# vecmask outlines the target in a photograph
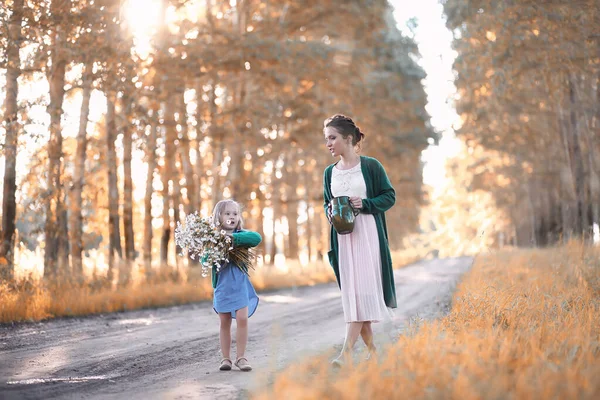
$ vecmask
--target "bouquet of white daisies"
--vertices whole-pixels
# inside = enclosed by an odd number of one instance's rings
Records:
[[[208,276],[208,269],[215,268],[217,273],[221,267],[232,261],[243,271],[247,274],[247,268],[252,266],[255,256],[251,249],[243,248],[235,248],[233,245],[233,238],[218,226],[213,223],[211,218],[202,217],[197,212],[187,215],[184,225],[178,221],[175,231],[175,242],[181,249],[186,249],[190,257],[194,260],[198,259],[201,265],[202,271],[202,276]]]

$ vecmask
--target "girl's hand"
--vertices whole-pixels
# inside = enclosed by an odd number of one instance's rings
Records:
[[[350,202],[355,209],[358,210],[362,209],[363,205],[362,204],[362,199],[359,197],[350,197]]]

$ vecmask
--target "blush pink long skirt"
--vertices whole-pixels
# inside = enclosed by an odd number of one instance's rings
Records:
[[[382,283],[381,260],[379,248],[379,239],[375,220],[372,214],[360,214],[356,217],[353,232],[345,235],[338,235],[340,280],[343,309],[346,322],[357,322],[366,321],[377,322],[392,317],[392,311],[385,305]]]

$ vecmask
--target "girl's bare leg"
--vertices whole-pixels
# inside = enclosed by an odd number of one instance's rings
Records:
[[[222,354],[224,358],[231,359],[230,355],[231,343],[231,327],[232,317],[230,313],[219,313],[220,323],[220,335],[219,335]]]
[[[236,335],[236,358],[244,357],[247,342],[248,338],[248,306],[236,311],[236,322],[237,326]]]

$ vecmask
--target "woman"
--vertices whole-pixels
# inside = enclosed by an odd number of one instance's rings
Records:
[[[391,257],[388,244],[386,223],[384,213],[395,204],[395,192],[382,165],[376,159],[360,155],[356,152],[365,136],[351,118],[341,115],[336,115],[324,121],[324,134],[327,147],[333,157],[339,157],[338,161],[326,168],[324,172],[324,205],[327,217],[331,218],[330,202],[334,197],[349,196],[351,204],[359,213],[356,217],[353,232],[339,236],[332,225],[330,236],[331,250],[327,253],[341,291],[344,315],[347,326],[345,342],[341,353],[332,363],[337,366],[342,366],[344,354],[350,353],[360,333],[371,355],[375,350],[371,324],[382,320],[391,315],[391,308],[397,308]]]

